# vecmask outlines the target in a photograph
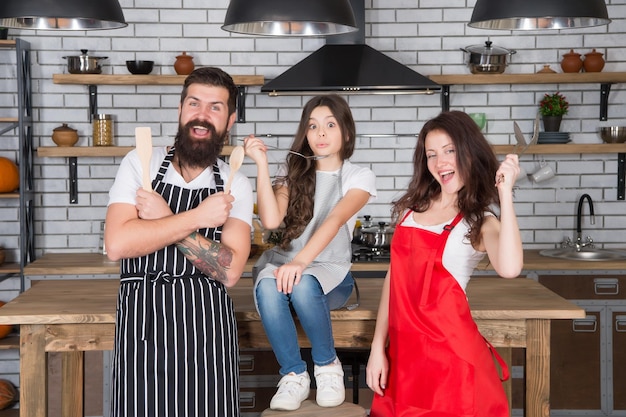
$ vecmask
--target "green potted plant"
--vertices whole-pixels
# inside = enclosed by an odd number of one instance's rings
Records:
[[[560,128],[560,124],[562,119],[562,116],[568,113],[569,104],[564,96],[559,92],[551,94],[546,93],[540,102],[539,109],[544,125],[544,130],[547,132],[551,131],[554,132],[558,132]]]

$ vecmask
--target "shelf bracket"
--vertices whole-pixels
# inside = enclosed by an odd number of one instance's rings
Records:
[[[70,200],[70,204],[78,204],[77,176],[77,157],[69,157],[69,178],[70,182],[69,184]]]
[[[0,135],[2,135],[7,132],[18,127],[19,125],[17,122],[16,123],[12,123],[8,126],[0,131]]]
[[[626,194],[626,153],[618,153],[618,171],[617,194],[617,200],[625,200]]]
[[[92,122],[93,120],[94,115],[96,115],[98,111],[97,98],[97,85],[91,85],[91,83],[88,87],[89,91],[89,122]]]
[[[246,122],[245,112],[246,110],[245,102],[246,96],[246,87],[241,85],[237,87],[238,91],[236,108],[237,110],[237,122],[244,123]]]
[[[608,120],[608,99],[611,87],[611,83],[602,83],[601,86],[600,109],[600,116],[599,120],[604,121]]]
[[[449,111],[450,107],[450,85],[442,85],[441,96],[441,105],[442,111]]]

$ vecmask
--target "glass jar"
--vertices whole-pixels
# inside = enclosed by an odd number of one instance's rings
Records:
[[[113,146],[113,122],[112,115],[108,114],[98,114],[94,115],[93,124],[93,146]]]

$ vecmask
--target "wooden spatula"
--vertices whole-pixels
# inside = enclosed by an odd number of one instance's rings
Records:
[[[152,152],[152,144],[151,129],[148,127],[135,127],[136,145],[136,149],[140,159],[142,170],[142,186],[144,190],[152,192],[150,170],[150,163]]]
[[[235,173],[238,171],[242,164],[245,156],[244,148],[241,146],[235,146],[232,151],[229,159],[230,173],[226,184],[224,188],[224,193],[229,193]]]

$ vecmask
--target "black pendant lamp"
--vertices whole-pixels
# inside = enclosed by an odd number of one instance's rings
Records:
[[[233,32],[256,35],[283,36],[322,36],[352,32],[357,30],[355,17],[349,0],[231,0],[227,12],[222,29]]]
[[[121,28],[127,26],[120,6],[117,0],[0,0],[0,26],[21,29],[64,30],[92,30]]]
[[[520,30],[533,30],[579,28],[603,25],[611,23],[604,0],[477,0],[468,26],[483,29]]]

